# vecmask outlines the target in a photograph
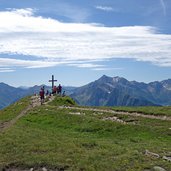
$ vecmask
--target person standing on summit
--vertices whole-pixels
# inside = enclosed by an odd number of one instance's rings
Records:
[[[62,92],[62,87],[60,83],[57,89],[57,92],[60,96]]]
[[[41,106],[44,102],[44,97],[45,93],[44,88],[41,88],[40,92],[39,93],[41,102]]]

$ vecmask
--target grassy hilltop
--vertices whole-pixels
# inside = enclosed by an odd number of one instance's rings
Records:
[[[53,101],[41,106],[37,106],[27,111],[27,114],[22,117],[14,124],[7,129],[0,131],[0,170],[7,170],[11,169],[22,170],[70,170],[79,171],[83,170],[90,171],[96,170],[101,171],[149,171],[154,169],[154,166],[159,166],[168,171],[171,171],[171,162],[162,158],[164,156],[171,156],[171,120],[163,120],[152,118],[147,118],[139,116],[128,115],[116,113],[111,113],[110,110],[117,110],[113,108],[107,111],[110,108],[95,108],[98,110],[91,110],[92,108],[85,107],[85,110],[75,104],[73,100],[68,97],[56,97]],[[0,130],[4,124],[17,117],[18,114],[30,105],[31,101],[31,97],[27,97],[5,109],[0,112]],[[150,115],[171,117],[170,111],[170,107],[158,107],[154,108],[146,107],[144,114],[149,116]],[[133,112],[138,111],[143,113],[142,108],[117,108],[118,111],[129,111]],[[154,155],[153,153],[157,154],[158,156]]]

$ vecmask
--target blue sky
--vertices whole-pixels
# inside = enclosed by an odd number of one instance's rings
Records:
[[[134,80],[144,82],[158,81],[171,78],[171,0],[14,0],[10,1],[4,0],[0,0],[0,81],[15,86],[30,86],[44,84],[49,84],[48,81],[53,73],[60,84],[64,85],[81,86],[97,79],[103,75],[124,77],[129,80]]]

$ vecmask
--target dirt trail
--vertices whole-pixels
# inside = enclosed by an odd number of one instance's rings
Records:
[[[59,108],[74,109],[84,111],[91,111],[95,112],[108,113],[115,114],[120,115],[118,114],[125,115],[140,117],[153,119],[164,120],[171,121],[171,117],[165,116],[157,116],[146,114],[134,112],[130,112],[116,111],[108,109],[108,110],[103,109],[89,108],[73,107],[64,106],[60,106]]]
[[[12,120],[0,123],[0,132],[3,132],[7,129],[13,125],[22,117],[27,114],[28,111],[35,107],[40,106],[41,106],[41,102],[39,96],[33,96],[31,97],[31,101],[29,105],[29,106],[24,109],[14,118]],[[54,100],[54,98],[56,97],[53,96],[49,97],[47,101],[42,104],[45,105],[49,103],[50,101]]]
[[[0,132],[3,132],[7,129],[13,125],[22,117],[27,114],[28,111],[37,106],[40,106],[41,104],[39,97],[40,96],[32,96],[31,99],[31,101],[28,107],[27,107],[23,110],[14,118],[12,120],[0,123]]]
[[[57,108],[68,109],[74,109],[84,111],[90,111],[104,113],[108,113],[115,114],[119,115],[119,114],[123,115],[127,115],[132,116],[154,119],[163,120],[171,121],[171,117],[165,116],[157,116],[140,113],[134,112],[124,112],[116,111],[108,109],[109,110],[105,109],[87,108],[79,107],[61,106]],[[41,103],[39,97],[40,96],[32,96],[31,98],[31,102],[29,106],[19,113],[16,117],[11,120],[6,122],[0,123],[0,132],[4,132],[7,129],[13,125],[22,117],[27,114],[27,112],[33,108],[41,105]],[[52,95],[48,100],[48,101],[44,103],[44,105],[48,105],[49,102],[55,99],[54,98]],[[110,117],[112,121],[115,118]],[[108,118],[105,119],[109,119],[109,116]]]

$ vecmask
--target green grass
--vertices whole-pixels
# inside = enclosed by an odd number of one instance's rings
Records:
[[[30,97],[26,97],[17,102],[13,104],[8,107],[3,109],[4,110],[0,110],[0,123],[2,122],[6,122],[14,118],[23,110],[30,104]]]
[[[88,111],[80,111],[80,113],[84,113],[84,115],[74,115],[70,113],[78,112],[80,110],[66,109],[60,109],[55,106],[68,104],[68,98],[57,97],[54,102],[50,102],[48,106],[44,105],[30,111],[29,114],[20,119],[15,125],[2,134],[0,134],[0,168],[7,166],[19,168],[37,168],[45,167],[51,169],[72,170],[76,171],[83,170],[89,171],[97,170],[108,171],[112,170],[121,171],[142,171],[146,169],[150,169],[156,166],[160,166],[169,171],[171,167],[171,163],[160,158],[159,159],[145,156],[145,149],[157,153],[161,156],[170,154],[171,150],[171,121],[161,121],[152,119],[138,118],[130,118],[132,119],[136,119],[136,125],[125,125],[115,122],[101,120],[105,116],[111,116],[111,113],[105,113],[104,115]],[[130,119],[129,116],[124,116],[120,115],[119,117],[126,120]]]
[[[56,99],[51,102],[48,104],[55,106],[62,106],[60,105],[71,106],[76,105],[75,101],[69,97],[67,96],[63,97],[57,96],[54,98]]]

